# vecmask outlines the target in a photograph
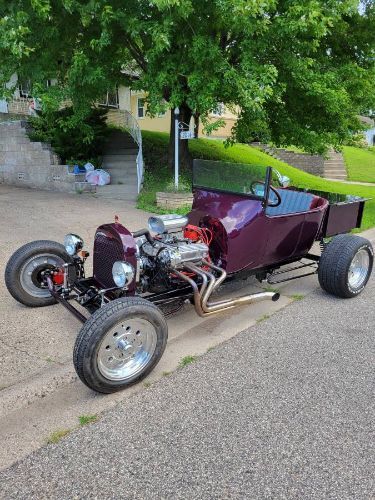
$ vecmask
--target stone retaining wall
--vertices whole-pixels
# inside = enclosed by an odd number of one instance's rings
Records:
[[[5,113],[0,112],[0,123],[10,121],[25,121],[28,119],[28,115],[26,114]]]
[[[263,144],[258,143],[250,145],[257,147],[273,157],[299,169],[317,176],[324,176],[324,164],[325,160],[323,156],[317,155],[311,155],[307,153],[298,153],[282,148],[276,148]]]
[[[193,197],[192,193],[184,193],[156,192],[156,202],[158,207],[166,209],[174,209],[189,206],[191,206],[193,202]]]
[[[49,145],[38,142],[33,142],[27,137],[25,126],[27,122],[15,121],[0,122],[0,183],[17,186],[65,192],[73,192],[92,191],[93,187],[89,184],[84,182],[84,175],[76,175],[72,172],[72,168],[65,165],[60,165],[57,157],[52,151]]]

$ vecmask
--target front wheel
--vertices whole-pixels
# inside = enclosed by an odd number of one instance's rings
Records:
[[[127,297],[115,300],[107,304],[94,313],[84,325],[78,335],[75,344],[73,358],[74,366],[79,377],[89,388],[102,393],[112,393],[120,390],[142,379],[153,369],[160,359],[165,349],[168,335],[168,329],[164,316],[160,309],[145,299],[134,297]]]
[[[63,245],[54,241],[44,240],[39,240],[27,244],[21,247],[12,255],[7,264],[5,271],[5,283],[9,292],[16,300],[24,305],[31,307],[35,307],[48,306],[57,302],[51,295],[43,279],[43,272],[47,270],[56,270],[62,268],[65,263],[72,263],[71,257],[67,253]]]
[[[319,283],[324,290],[333,295],[343,298],[351,298],[356,296],[362,292],[366,285],[372,272],[374,256],[372,245],[367,239],[358,236],[350,235],[339,235],[332,239],[323,252],[319,264],[318,273]]]

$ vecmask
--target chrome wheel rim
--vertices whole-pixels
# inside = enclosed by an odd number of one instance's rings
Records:
[[[157,335],[155,327],[148,320],[140,318],[132,318],[121,322],[116,325],[107,332],[102,341],[98,351],[98,367],[101,374],[109,380],[116,381],[132,378],[140,373],[149,363],[155,351],[157,340]]]
[[[47,287],[42,283],[41,276],[41,271],[48,269],[61,268],[64,264],[64,260],[55,255],[47,253],[43,254],[39,254],[28,259],[23,265],[20,271],[20,283],[23,289],[30,295],[37,298],[47,298],[51,296]]]
[[[350,265],[348,273],[348,280],[349,286],[353,289],[357,289],[362,287],[365,283],[368,276],[370,265],[370,258],[369,253],[364,249],[360,249],[354,257]]]

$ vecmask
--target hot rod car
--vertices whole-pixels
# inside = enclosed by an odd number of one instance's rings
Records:
[[[267,291],[225,300],[212,300],[213,293],[227,280],[240,276],[255,275],[258,280],[273,283],[317,273],[321,287],[329,293],[344,298],[355,297],[363,290],[371,274],[373,263],[373,250],[369,241],[359,236],[346,234],[352,229],[360,227],[365,199],[328,193],[309,192],[288,186],[287,179],[271,168],[201,160],[195,160],[193,171],[194,200],[192,210],[187,216],[169,215],[150,217],[147,229],[131,232],[116,219],[114,223],[100,225],[95,234],[93,257],[93,276],[85,277],[85,262],[89,255],[80,236],[68,233],[63,244],[48,240],[31,242],[17,250],[9,260],[5,273],[6,285],[11,295],[22,304],[32,307],[45,306],[60,302],[84,324],[76,340],[73,359],[75,368],[80,378],[88,387],[103,393],[111,393],[138,381],[149,373],[160,359],[166,346],[168,330],[165,316],[186,301],[192,302],[198,315],[204,316],[263,300],[278,300],[277,292]],[[314,242],[320,242],[321,251],[311,253]]]

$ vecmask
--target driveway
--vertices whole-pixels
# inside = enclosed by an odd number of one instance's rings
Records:
[[[245,331],[206,354],[197,361],[121,404],[103,416],[99,422],[75,432],[56,445],[47,446],[0,474],[2,497],[8,499],[58,498],[195,499],[369,499],[375,497],[374,478],[374,426],[375,281],[373,277],[362,296],[349,300],[335,299],[316,289],[304,300],[295,302],[271,318]]]
[[[80,324],[71,314],[58,305],[46,308],[29,309],[18,304],[9,296],[1,277],[0,292],[0,343],[1,347],[0,372],[0,468],[8,466],[44,444],[53,431],[75,427],[81,414],[98,414],[133,396],[137,392],[146,390],[142,383],[115,395],[103,396],[92,392],[77,379],[72,363],[72,350]],[[36,239],[49,239],[61,241],[67,232],[79,233],[84,239],[86,248],[91,249],[96,226],[113,221],[115,214],[119,215],[121,223],[133,230],[146,226],[148,215],[126,202],[97,199],[91,195],[74,195],[16,188],[0,185],[0,207],[1,219],[0,242],[0,275],[3,276],[5,265],[10,256],[19,246]],[[316,276],[282,286],[282,298],[277,303],[265,302],[204,319],[197,316],[192,306],[188,304],[177,314],[168,319],[169,331],[169,342],[162,360],[146,381],[145,385],[176,369],[181,359],[187,355],[199,355],[291,303],[293,295],[309,293],[316,285]],[[261,290],[256,280],[240,280],[227,286],[222,293],[233,296]]]

